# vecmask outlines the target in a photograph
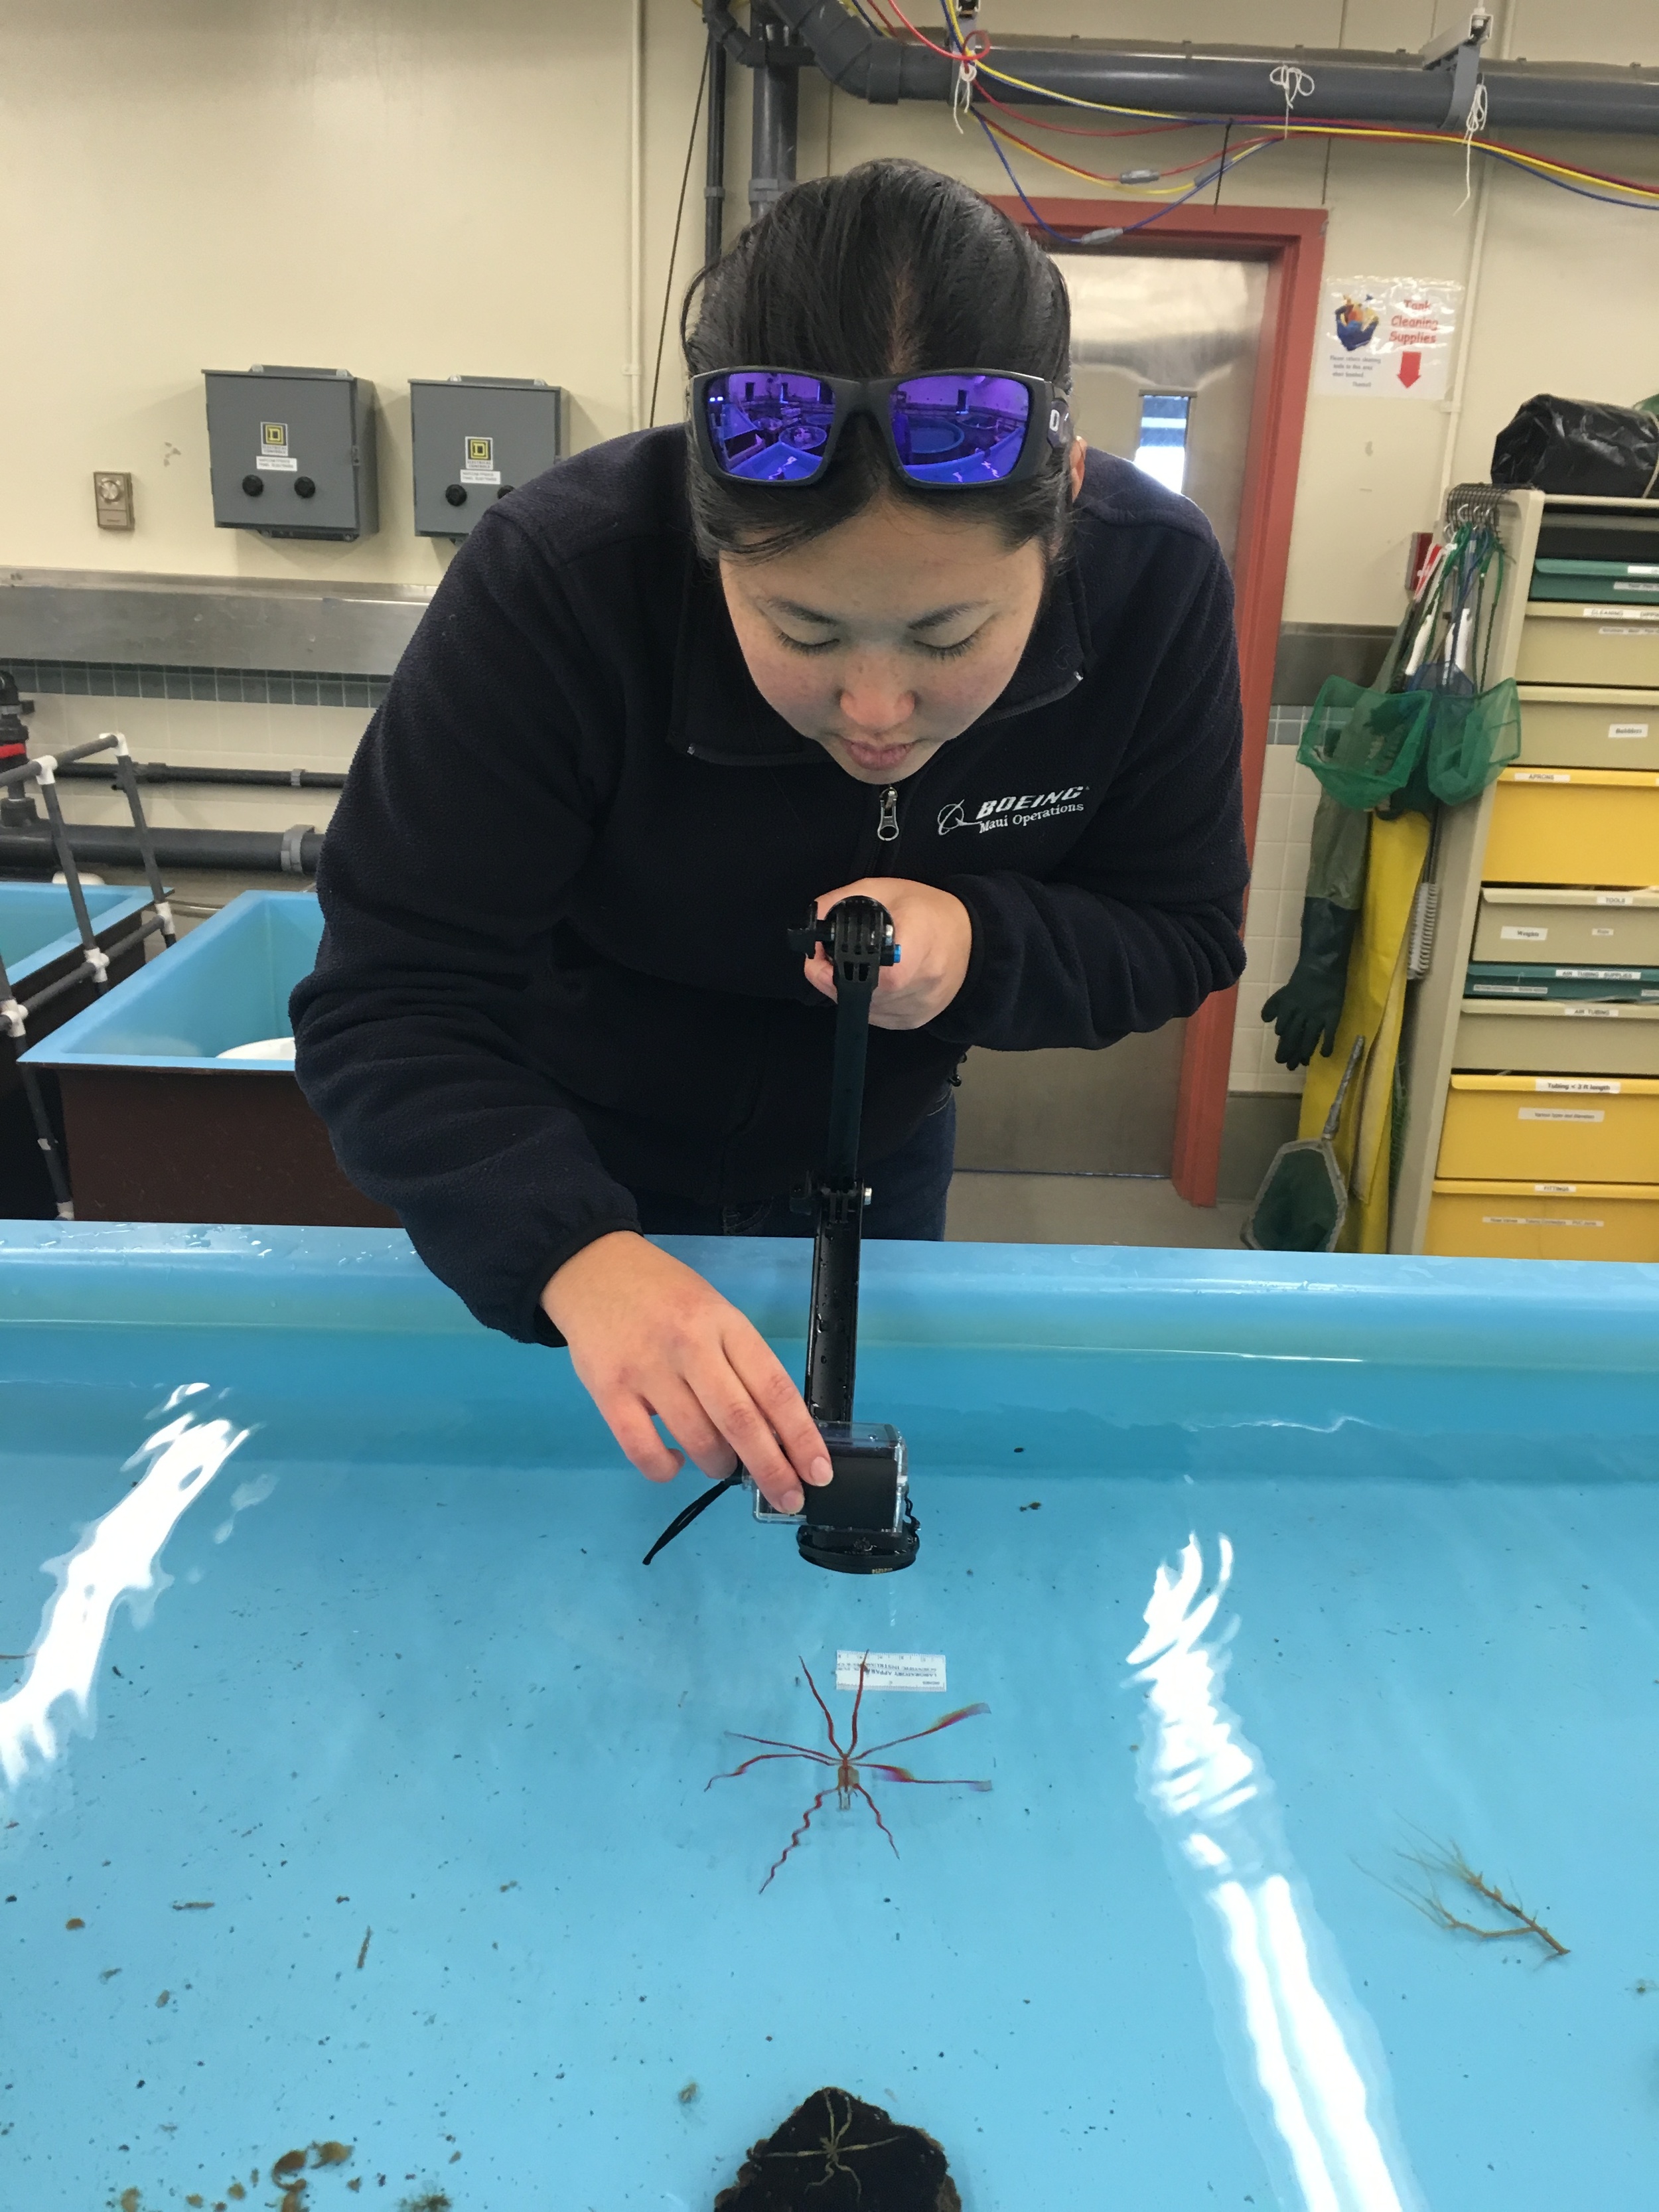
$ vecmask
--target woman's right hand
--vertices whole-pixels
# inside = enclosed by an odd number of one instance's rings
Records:
[[[651,1480],[666,1483],[678,1473],[687,1455],[712,1480],[729,1475],[738,1460],[774,1508],[793,1514],[803,1504],[802,1483],[828,1484],[833,1473],[821,1436],[793,1382],[751,1322],[694,1271],[633,1231],[615,1231],[594,1240],[562,1265],[543,1290],[540,1304],[568,1345],[574,1369],[629,1461]],[[665,1444],[652,1421],[659,1415],[684,1450]]]

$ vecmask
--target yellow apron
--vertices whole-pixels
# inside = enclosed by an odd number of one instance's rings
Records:
[[[1425,816],[1413,812],[1394,821],[1371,818],[1364,894],[1360,919],[1350,954],[1341,1018],[1332,1054],[1316,1055],[1309,1069],[1298,1125],[1298,1136],[1317,1138],[1323,1127],[1356,1035],[1368,1041],[1361,1070],[1351,1090],[1333,1149],[1350,1186],[1351,1205],[1336,1249],[1381,1254],[1388,1250],[1390,1146],[1394,1079],[1402,1021],[1412,912],[1427,851],[1431,825]]]

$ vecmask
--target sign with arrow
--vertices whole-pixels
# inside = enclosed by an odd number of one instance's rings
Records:
[[[1313,389],[1316,395],[1377,398],[1440,400],[1445,394],[1462,286],[1451,281],[1362,276],[1327,281],[1323,325],[1316,360]]]

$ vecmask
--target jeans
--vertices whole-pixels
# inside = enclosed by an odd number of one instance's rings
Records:
[[[944,1238],[948,1192],[952,1173],[956,1124],[956,1095],[953,1089],[897,1152],[865,1166],[865,1178],[873,1194],[863,1212],[865,1238],[940,1241]],[[726,1205],[695,1202],[669,1194],[635,1192],[642,1230],[648,1235],[719,1235],[765,1237],[807,1237],[812,1234],[813,1214],[793,1212],[788,1194]]]

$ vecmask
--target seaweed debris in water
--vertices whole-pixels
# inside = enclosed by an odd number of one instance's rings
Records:
[[[1552,1957],[1567,1957],[1569,1949],[1537,1918],[1468,1864],[1455,1841],[1449,1846],[1430,1854],[1401,1854],[1428,1879],[1426,1890],[1399,1892],[1418,1910],[1446,1931],[1467,1933],[1484,1942],[1536,1938]],[[1456,1883],[1481,1900],[1484,1907],[1504,1917],[1498,1924],[1482,1924],[1454,1912],[1439,1895],[1438,1883]]]
[[[824,2087],[805,2100],[770,2136],[752,2146],[734,2184],[717,2195],[714,2212],[961,2212],[961,2203],[943,2148],[921,2129],[893,2121],[889,2113],[837,2087]]]

